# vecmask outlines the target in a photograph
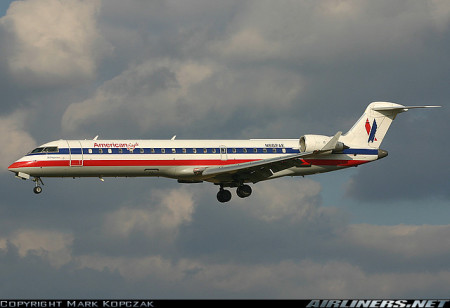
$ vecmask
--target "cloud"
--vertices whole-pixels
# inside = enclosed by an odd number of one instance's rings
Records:
[[[280,53],[282,46],[279,42],[267,40],[260,32],[257,28],[244,28],[231,36],[228,40],[224,40],[211,43],[210,48],[211,52],[223,55],[221,56],[238,58],[242,61],[259,61],[275,57]]]
[[[253,194],[251,199],[245,199],[245,210],[252,216],[265,221],[270,222],[287,219],[292,222],[307,221],[313,221],[317,219],[316,215],[321,216],[320,212],[326,210],[320,207],[320,201],[321,185],[317,182],[307,179],[291,179],[289,180],[277,180],[269,182],[263,182],[254,187],[258,190]]]
[[[32,136],[26,131],[26,123],[29,116],[28,112],[20,110],[18,110],[7,116],[0,117],[0,143],[4,145],[0,150],[0,164],[2,167],[1,172],[5,172],[10,164],[31,150],[36,146],[36,143]]]
[[[438,132],[445,131],[446,122],[450,114],[449,106],[443,105],[442,109],[412,110],[404,114],[399,115],[388,132],[386,139],[380,147],[389,151],[389,156],[381,161],[365,166],[352,176],[346,185],[346,195],[355,200],[362,202],[405,200],[420,200],[425,203],[426,198],[446,200],[450,195],[448,183],[448,171],[450,166],[446,160],[445,155],[450,149],[450,145],[442,141],[441,136]]]
[[[199,122],[208,125],[228,125],[233,116],[247,114],[255,116],[249,111],[256,107],[278,113],[290,108],[301,91],[303,83],[301,77],[288,71],[269,68],[251,69],[231,69],[218,63],[206,61],[199,62],[162,59],[154,59],[131,67],[114,78],[105,82],[92,97],[84,101],[71,104],[67,109],[62,120],[63,130],[67,132],[78,131],[86,127],[101,130],[101,127],[126,125],[141,133],[168,129],[177,131],[189,129]],[[277,100],[277,105],[272,104]]]
[[[26,0],[14,3],[0,22],[0,76],[3,98],[0,125],[3,147],[1,154],[4,167],[36,145],[35,139],[100,137],[105,138],[169,138],[176,133],[179,138],[296,138],[305,133],[331,134],[351,126],[371,100],[392,100],[407,105],[448,104],[449,1],[410,2],[294,1],[161,1],[155,2]],[[169,179],[111,179],[100,185],[92,179],[44,179],[46,190],[39,197],[4,172],[0,208],[0,247],[1,297],[90,297],[229,298],[371,297],[383,298],[444,297],[448,295],[450,249],[448,225],[423,225],[418,211],[431,197],[443,203],[428,207],[430,217],[445,217],[448,202],[447,143],[441,140],[448,129],[448,107],[437,111],[415,111],[399,117],[385,142],[389,158],[334,175],[281,179],[254,184],[251,198],[241,199],[235,196],[227,205],[218,205],[215,196],[218,188],[208,183],[182,186]],[[385,216],[385,208],[407,208],[409,213]],[[352,180],[346,197],[339,188],[349,176]],[[358,218],[346,211],[348,201],[358,209]],[[418,225],[401,225],[410,216]],[[322,176],[332,180],[317,182],[311,180]]]
[[[446,270],[435,272],[427,272],[413,271],[406,273],[374,273],[366,272],[359,267],[344,261],[335,260],[322,263],[308,259],[299,261],[289,260],[271,264],[263,263],[257,264],[215,263],[211,264],[185,259],[176,262],[172,262],[159,256],[135,258],[131,259],[102,257],[91,257],[83,256],[78,259],[79,268],[88,268],[102,270],[118,271],[126,279],[144,285],[157,281],[162,285],[170,287],[172,292],[181,292],[189,298],[195,298],[199,296],[203,298],[216,297],[249,298],[293,298],[306,297],[310,298],[333,297],[368,298],[391,298],[396,297],[420,298],[432,293],[435,297],[444,296],[446,291],[445,287],[450,281],[450,272]]]
[[[381,254],[389,255],[390,257],[397,256],[403,260],[412,259],[426,259],[433,256],[442,256],[450,253],[450,240],[446,236],[450,231],[450,226],[432,226],[428,225],[416,226],[407,225],[381,226],[362,224],[360,225],[353,225],[349,226],[348,231],[344,236],[348,238],[356,247],[377,251]]]
[[[352,297],[403,297],[444,296],[450,277],[448,266],[450,251],[448,226],[415,225],[379,226],[364,224],[349,224],[340,218],[342,210],[320,206],[320,184],[305,179],[298,183],[280,180],[271,183],[281,192],[280,215],[275,215],[276,210],[259,200],[275,198],[268,181],[255,192],[256,202],[235,201],[230,209],[216,206],[206,212],[200,197],[204,193],[201,185],[189,189],[185,186],[173,189],[152,189],[146,202],[136,203],[136,197],[131,198],[117,209],[104,213],[99,240],[113,243],[108,250],[85,246],[82,252],[75,248],[77,241],[83,241],[80,230],[69,232],[41,229],[18,229],[0,239],[0,259],[16,264],[14,274],[18,275],[22,267],[25,271],[31,261],[35,272],[46,271],[54,278],[62,275],[67,285],[77,284],[77,292],[84,289],[78,286],[78,277],[91,276],[98,280],[110,279],[105,289],[114,285],[128,288],[128,296],[142,297],[151,285],[153,294],[161,296],[193,298],[221,297],[248,298]],[[121,242],[141,243],[137,239],[144,236],[152,240],[153,246],[121,248]],[[221,231],[222,237],[214,237],[217,244],[195,235],[195,232],[214,234]],[[220,258],[215,256],[214,244],[222,246],[224,253]],[[92,227],[86,232],[91,238],[98,229]],[[49,287],[59,284],[59,278],[47,282]],[[195,249],[203,246],[213,247],[213,251]],[[245,248],[235,247],[240,237]],[[260,211],[256,210],[257,202],[264,208]],[[248,259],[243,250],[250,250]],[[211,224],[205,225],[202,219],[208,220]],[[272,255],[267,259],[260,254]]]
[[[9,248],[5,243],[9,242],[17,248],[19,256],[23,258],[29,255],[35,255],[47,261],[52,267],[59,268],[72,260],[71,248],[73,240],[73,235],[56,231],[40,230],[23,229],[16,231],[6,239],[0,240],[5,244],[0,246],[0,249],[6,250]]]
[[[9,69],[16,82],[29,87],[44,86],[51,86],[88,80],[94,78],[99,60],[103,55],[109,51],[108,45],[99,33],[96,23],[96,19],[100,6],[100,1],[90,1],[72,0],[63,2],[55,0],[28,0],[12,2],[5,16],[1,18],[0,25],[7,34],[8,55],[8,61]]]
[[[145,205],[139,207],[131,206],[124,206],[113,212],[106,215],[103,228],[108,237],[128,238],[136,233],[143,234],[147,237],[156,240],[166,242],[171,242],[177,237],[180,227],[191,222],[195,206],[192,193],[183,187],[178,189],[172,189],[152,190],[151,194]]]

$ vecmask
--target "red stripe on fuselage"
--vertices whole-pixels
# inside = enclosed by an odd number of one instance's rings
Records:
[[[241,159],[237,160],[83,160],[83,166],[92,167],[105,167],[112,166],[116,167],[125,166],[209,166],[230,165],[256,161],[258,160]],[[41,160],[39,161],[26,161],[16,162],[9,166],[8,169],[39,167],[70,167],[70,160]],[[370,162],[367,160],[342,160],[320,159],[303,159],[306,164],[328,166],[354,166]]]
[[[7,168],[9,169],[24,168],[35,167],[62,167],[71,165],[69,160],[47,160],[45,161],[24,161],[16,162],[12,164]]]

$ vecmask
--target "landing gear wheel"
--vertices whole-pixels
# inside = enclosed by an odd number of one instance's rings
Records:
[[[217,200],[222,203],[224,203],[230,201],[232,196],[230,191],[228,190],[221,189],[217,194]]]
[[[42,188],[39,186],[37,186],[33,188],[33,192],[36,194],[40,194],[42,192]]]
[[[42,191],[41,185],[40,187],[39,184],[45,185],[44,184],[40,177],[36,177],[32,180],[35,182],[35,187],[33,188],[33,192],[36,194],[40,194]]]
[[[238,187],[236,192],[239,197],[241,198],[245,198],[250,196],[252,192],[252,190],[250,186],[248,185],[242,185]]]

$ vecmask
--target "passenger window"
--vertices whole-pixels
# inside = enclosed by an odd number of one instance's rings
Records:
[[[263,153],[267,153],[267,149],[265,147],[263,150]]]
[[[165,153],[165,149],[163,147],[161,150],[162,155],[163,154]]]
[[[232,151],[234,153],[238,152],[237,151],[236,148],[233,148]]]
[[[92,149],[88,149],[88,153],[91,154],[93,153]]]
[[[196,154],[197,153],[197,149],[195,148],[193,148],[193,153]]]
[[[216,153],[216,148],[213,148],[212,151],[212,153]]]
[[[112,149],[109,148],[108,151],[109,155],[110,154],[112,153]]]
[[[153,148],[151,148],[151,153],[154,154],[155,153],[155,149]]]
[[[282,150],[283,153],[286,153],[286,149],[284,147]]]
[[[203,151],[206,155],[207,152],[207,149],[205,148],[204,147]]]
[[[246,153],[247,153],[247,149],[245,148],[243,148],[243,152]]]
[[[257,153],[258,149],[257,151],[257,148],[254,148],[253,151],[255,153]]]
[[[121,148],[119,148],[118,151],[119,154],[122,154],[123,153],[123,149]]]
[[[98,149],[98,153],[101,154],[103,153],[103,149],[99,148],[101,149]]]
[[[187,151],[184,147],[182,150],[183,155],[184,154],[188,153],[187,152]]]
[[[277,153],[277,149],[275,148],[273,148],[272,151],[273,153]]]
[[[144,148],[140,148],[140,153],[143,154],[144,154]]]
[[[175,154],[176,154],[176,149],[174,148],[172,148],[172,153]]]

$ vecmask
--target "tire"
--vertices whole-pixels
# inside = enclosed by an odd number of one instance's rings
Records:
[[[252,192],[252,188],[248,185],[242,185],[238,187],[236,192],[239,197],[241,198],[245,198],[250,196]]]
[[[217,194],[217,200],[222,203],[224,203],[230,201],[232,196],[230,191],[228,190],[220,190]]]
[[[36,194],[40,194],[42,192],[42,188],[40,186],[36,186],[35,188],[34,186],[33,192]]]

